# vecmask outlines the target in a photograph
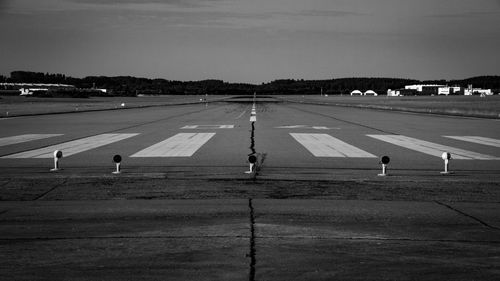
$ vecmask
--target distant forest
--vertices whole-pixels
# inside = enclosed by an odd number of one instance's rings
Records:
[[[148,95],[238,95],[251,94],[256,91],[258,94],[275,95],[319,95],[320,93],[332,95],[346,95],[355,90],[365,91],[372,90],[380,94],[385,94],[388,89],[399,89],[410,84],[437,84],[467,87],[470,83],[476,88],[492,89],[497,93],[500,89],[500,76],[482,76],[459,80],[447,80],[424,81],[408,79],[388,78],[343,78],[324,80],[277,80],[259,85],[238,83],[229,83],[219,80],[185,81],[175,81],[163,79],[153,79],[124,76],[111,77],[101,76],[90,76],[82,78],[75,78],[60,74],[52,74],[39,72],[19,71],[12,71],[10,77],[0,76],[0,83],[32,83],[65,84],[73,85],[79,89],[107,89],[107,93],[99,95],[125,96]],[[12,90],[4,87],[4,90]]]

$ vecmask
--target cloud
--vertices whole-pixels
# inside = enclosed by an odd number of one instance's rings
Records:
[[[135,13],[129,15],[132,17],[139,17],[153,21],[165,23],[168,23],[172,26],[192,27],[215,28],[250,28],[262,25],[272,18],[272,14],[262,14],[235,12],[213,11],[194,12],[192,11],[157,11],[153,12]]]
[[[85,4],[106,5],[115,5],[138,4],[143,5],[152,4],[161,4],[177,6],[184,7],[200,7],[205,6],[209,3],[218,1],[220,0],[70,0],[77,3]]]
[[[337,17],[352,16],[356,16],[367,15],[363,13],[351,12],[347,11],[329,10],[305,10],[300,12],[296,13],[298,15],[305,16],[326,17]]]
[[[7,5],[8,0],[0,0],[0,13],[4,12],[7,8],[8,4]]]
[[[477,17],[494,16],[498,16],[500,15],[500,11],[487,11],[483,12],[466,12],[452,13],[448,13],[434,14],[426,16],[426,17],[431,18],[468,18]]]

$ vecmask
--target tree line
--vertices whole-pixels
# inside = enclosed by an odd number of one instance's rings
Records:
[[[31,83],[64,84],[74,85],[78,89],[107,89],[106,95],[125,96],[148,95],[242,95],[256,92],[260,94],[275,95],[319,95],[320,93],[332,95],[345,95],[354,90],[366,91],[373,90],[380,94],[385,94],[388,89],[400,89],[409,84],[435,84],[466,87],[470,84],[476,87],[493,89],[497,92],[500,87],[500,76],[482,76],[459,80],[445,80],[423,81],[411,79],[387,78],[343,78],[323,80],[304,80],[284,79],[258,85],[241,83],[230,83],[219,80],[185,81],[177,81],[162,79],[139,78],[130,76],[118,76],[114,77],[100,76],[89,76],[82,78],[69,77],[63,74],[53,74],[40,72],[18,71],[10,72],[10,77],[0,76],[0,82],[15,83]]]

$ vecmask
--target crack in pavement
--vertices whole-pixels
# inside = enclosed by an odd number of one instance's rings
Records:
[[[59,187],[63,186],[67,181],[69,179],[64,179],[61,183],[54,185],[52,188],[38,196],[31,201],[36,201],[42,198],[47,195],[47,194],[51,192]]]
[[[486,227],[497,230],[500,230],[500,228],[493,226],[487,223],[479,218],[472,215],[466,213],[449,205],[439,201],[435,200],[434,202],[439,205],[443,206],[451,210],[452,210],[461,215],[469,218],[477,222]]]
[[[250,218],[250,250],[249,248],[250,254],[249,252],[250,260],[250,264],[249,279],[250,281],[254,281],[255,279],[256,267],[256,258],[255,237],[255,225],[254,208],[252,204],[252,200],[253,199],[249,198],[249,202]]]

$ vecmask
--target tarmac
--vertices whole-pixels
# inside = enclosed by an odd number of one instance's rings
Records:
[[[252,127],[248,121],[249,104],[196,105],[92,112],[78,114],[12,118],[3,120],[1,136],[7,137],[31,133],[59,133],[63,136],[0,147],[2,156],[112,132],[139,133],[136,137],[61,159],[61,171],[51,173],[52,159],[0,159],[0,280],[392,280],[500,280],[500,179],[498,160],[452,160],[452,175],[442,176],[443,162],[439,155],[429,155],[370,139],[367,134],[388,133],[413,137],[498,157],[498,147],[467,143],[442,137],[448,135],[475,135],[499,139],[495,120],[471,119],[383,112],[315,105],[257,104],[257,123]],[[379,177],[380,169],[379,158],[316,157],[291,138],[291,133],[327,133],[370,152],[391,157],[387,177]],[[217,135],[191,157],[170,157],[136,158],[130,156],[143,149],[185,131],[185,126],[201,125],[197,132],[207,132],[206,125],[234,125],[233,129],[209,129]],[[246,161],[250,152],[258,156],[258,173],[246,174],[249,168]],[[112,158],[117,152],[123,156],[122,173],[115,176]]]
[[[497,280],[500,275],[500,204],[495,186],[473,187],[444,185],[439,188],[432,184],[410,187],[404,183],[383,184],[374,182],[254,180],[224,180],[210,179],[180,180],[160,178],[107,178],[62,177],[56,180],[47,178],[17,180],[1,179],[2,197],[0,208],[0,279],[7,280]]]

